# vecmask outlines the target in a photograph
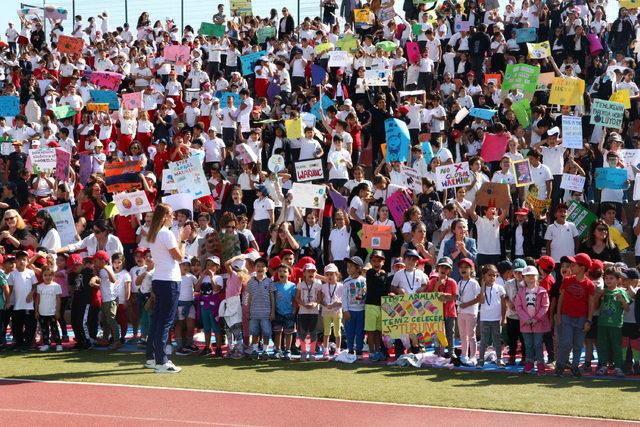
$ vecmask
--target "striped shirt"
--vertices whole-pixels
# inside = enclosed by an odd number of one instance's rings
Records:
[[[275,290],[274,284],[270,278],[266,277],[260,281],[255,277],[251,277],[248,283],[248,292],[251,297],[249,309],[250,315],[252,319],[269,319],[271,314],[271,300],[270,296]]]

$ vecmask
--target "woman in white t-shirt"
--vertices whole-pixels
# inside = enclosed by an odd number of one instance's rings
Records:
[[[168,360],[165,350],[170,330],[173,324],[178,303],[179,289],[181,278],[179,263],[185,256],[185,243],[191,232],[190,226],[185,226],[179,230],[179,243],[170,228],[173,224],[173,209],[169,205],[160,203],[155,208],[147,236],[152,257],[155,262],[155,269],[152,284],[152,288],[155,299],[153,315],[148,335],[146,353],[146,367],[152,368],[161,373],[176,373],[182,370]]]

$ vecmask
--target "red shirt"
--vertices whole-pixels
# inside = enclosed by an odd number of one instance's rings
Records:
[[[452,278],[448,278],[444,283],[437,286],[436,285],[438,278],[434,277],[428,281],[426,289],[427,289],[427,292],[438,292],[447,293],[453,295],[457,295],[458,290],[456,281]],[[457,317],[456,307],[455,300],[449,300],[443,302],[443,312],[445,318],[453,318]]]
[[[89,199],[85,200],[87,201],[82,202],[81,206],[84,212],[82,216],[88,221],[94,221],[95,217],[95,206],[93,202]]]
[[[115,227],[117,236],[120,240],[122,244],[132,244],[136,243],[136,234],[134,229],[131,223],[131,216],[116,215],[114,218]]]
[[[162,176],[162,171],[165,167],[168,162],[169,158],[169,153],[165,150],[166,151],[156,153],[153,160],[154,168],[154,173],[159,180]]]
[[[561,310],[561,314],[576,318],[583,317],[587,317],[588,313],[588,305],[590,296],[594,295],[595,291],[595,285],[591,280],[585,277],[582,281],[577,281],[575,276],[569,276],[563,280],[560,291],[565,293]]]
[[[554,277],[550,274],[545,277],[546,278],[541,279],[539,285],[542,287],[549,293],[551,289],[555,283],[555,281]]]

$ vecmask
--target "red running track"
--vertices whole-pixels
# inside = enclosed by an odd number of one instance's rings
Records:
[[[446,420],[446,426],[483,426],[510,425],[538,427],[542,425],[593,427],[635,424],[620,421],[474,410],[374,403],[240,393],[145,387],[55,382],[25,382],[10,380],[0,380],[0,426],[31,426],[35,425],[60,426],[129,426],[201,425],[224,426],[280,426],[290,424],[293,416],[296,425],[351,426],[356,425],[379,426],[424,426],[429,424],[428,420]]]

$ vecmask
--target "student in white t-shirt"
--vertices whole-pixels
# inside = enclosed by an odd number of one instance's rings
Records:
[[[119,331],[118,324],[116,320],[117,308],[116,277],[111,266],[109,266],[110,258],[107,252],[100,250],[93,255],[95,269],[98,271],[98,276],[91,279],[91,286],[100,288],[102,301],[101,310],[105,322],[107,326],[103,331],[103,344],[107,344],[111,337],[112,341],[110,348],[115,350],[121,347],[122,343],[119,339]]]
[[[128,326],[128,320],[129,301],[131,297],[131,286],[132,278],[128,271],[124,268],[125,264],[125,256],[121,253],[117,253],[112,256],[112,264],[116,280],[115,282],[117,299],[118,304],[116,318],[120,327],[120,342],[124,344],[124,339],[126,335]]]
[[[502,352],[501,337],[501,325],[506,323],[506,301],[505,297],[506,293],[504,287],[496,283],[498,272],[496,266],[489,263],[482,268],[482,284],[479,297],[480,309],[481,342],[479,358],[477,362],[477,367],[480,368],[484,366],[486,350],[490,337],[496,353],[496,365],[501,368],[505,368],[505,364],[501,357]]]
[[[347,277],[345,259],[350,257],[350,230],[348,226],[347,216],[345,212],[341,210],[337,210],[334,215],[334,226],[329,236],[329,258],[339,269],[343,277]]]
[[[568,208],[566,204],[560,203],[556,208],[555,215],[556,221],[547,227],[544,238],[546,242],[546,254],[550,255],[555,260],[559,260],[564,256],[574,256],[579,243],[579,233],[574,223],[567,220],[567,214]]]
[[[45,266],[42,270],[42,283],[37,285],[37,291],[35,301],[37,309],[36,316],[38,318],[42,335],[43,345],[38,349],[41,351],[49,351],[51,341],[56,343],[56,351],[63,351],[62,341],[57,322],[60,317],[61,296],[62,292],[60,284],[53,282],[54,273],[50,266]]]
[[[472,277],[475,265],[472,259],[464,258],[458,262],[459,273],[461,278],[458,282],[458,299],[457,304],[458,326],[460,334],[462,353],[460,359],[461,363],[465,365],[475,365],[477,348],[476,331],[478,313],[481,288],[477,281]]]
[[[34,271],[27,268],[28,262],[28,253],[23,251],[19,251],[15,253],[16,261],[16,268],[8,275],[8,283],[11,293],[9,299],[11,303],[9,308],[13,308],[12,321],[12,331],[16,349],[28,350],[31,346],[36,330],[36,321],[34,313],[34,298],[36,291],[37,280]]]
[[[508,210],[503,209],[498,216],[498,209],[493,206],[486,207],[485,213],[481,216],[477,215],[476,210],[476,202],[474,201],[468,211],[470,220],[475,223],[477,231],[477,251],[476,262],[480,270],[484,264],[490,264],[497,265],[501,258],[500,235],[500,226],[508,214]]]

